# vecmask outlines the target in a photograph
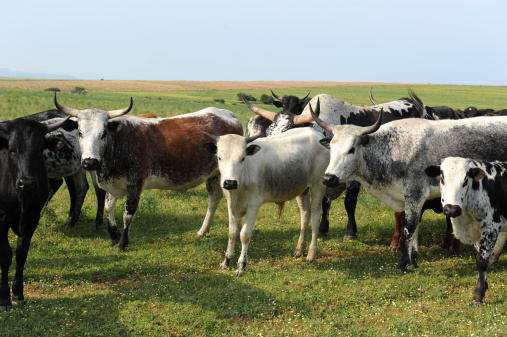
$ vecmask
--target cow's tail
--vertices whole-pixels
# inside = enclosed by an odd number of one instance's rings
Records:
[[[280,219],[282,215],[284,208],[285,204],[283,201],[282,203],[278,203],[278,219]]]

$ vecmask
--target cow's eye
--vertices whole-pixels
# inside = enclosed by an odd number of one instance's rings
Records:
[[[101,139],[105,139],[106,137],[106,133],[105,132],[101,135]]]
[[[79,138],[82,138],[82,132],[80,131],[78,132]]]
[[[217,157],[219,161],[221,161],[221,157],[217,156],[219,157]]]
[[[244,162],[246,157],[244,157],[241,161],[242,164]]]
[[[348,152],[348,154],[354,154],[355,152],[355,147],[352,147]]]

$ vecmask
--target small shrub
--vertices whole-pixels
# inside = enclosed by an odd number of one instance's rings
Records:
[[[274,98],[266,94],[262,94],[260,98],[260,102],[264,104],[269,104],[269,105],[273,104],[274,100]]]
[[[214,99],[213,102],[223,104],[225,104],[225,100],[223,99]]]
[[[244,93],[240,92],[237,94],[238,100],[242,101],[242,96],[243,96],[249,101],[257,101],[257,100],[254,96]]]
[[[75,87],[71,92],[73,93],[77,93],[81,95],[81,94],[85,95],[86,93],[85,89],[82,87]]]

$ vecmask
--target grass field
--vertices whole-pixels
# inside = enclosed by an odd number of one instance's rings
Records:
[[[249,264],[242,278],[233,276],[241,245],[236,244],[236,255],[230,270],[217,271],[227,245],[228,219],[225,199],[221,202],[209,235],[199,239],[194,236],[201,225],[207,206],[206,189],[202,186],[184,193],[155,190],[145,191],[131,230],[131,241],[126,253],[113,253],[106,225],[98,231],[94,229],[96,202],[93,192],[87,196],[79,224],[71,230],[63,226],[69,207],[67,188],[61,189],[46,208],[34,237],[25,270],[25,289],[26,305],[0,314],[0,332],[6,336],[164,336],[399,336],[500,336],[507,335],[507,256],[503,255],[488,273],[489,286],[483,306],[469,307],[477,273],[471,247],[466,247],[458,257],[439,249],[445,230],[445,218],[429,211],[424,214],[419,233],[420,267],[406,274],[395,273],[395,268],[402,255],[388,251],[394,227],[394,213],[371,196],[361,191],[357,211],[359,238],[354,241],[343,241],[346,219],[342,200],[332,202],[330,234],[319,241],[316,263],[308,263],[291,257],[299,234],[299,213],[295,201],[288,202],[281,218],[277,219],[277,205],[267,204],[261,208],[249,250]],[[268,83],[262,88],[236,87],[227,90],[194,83],[193,89],[151,91],[139,84],[136,89],[90,90],[84,81],[79,83],[89,92],[85,95],[72,94],[67,89],[58,94],[59,102],[66,106],[82,109],[93,107],[108,110],[126,107],[130,97],[134,96],[134,108],[131,114],[150,112],[162,117],[191,112],[214,104],[213,99],[225,99],[225,104],[216,105],[233,111],[244,124],[252,114],[236,97],[239,90],[258,97],[272,87],[278,95],[290,94],[303,95],[311,89],[311,95],[326,93],[355,104],[369,104],[368,94],[369,84],[350,86],[314,86],[310,83],[283,87]],[[450,86],[436,85],[376,85],[372,90],[377,101],[384,102],[407,96],[409,86],[428,105],[447,105],[453,108],[472,106],[497,109],[507,107],[507,87]],[[52,83],[37,83],[38,88],[8,86],[15,81],[0,80],[0,119],[9,119],[53,108],[52,93],[44,92],[45,88],[59,86]],[[117,202],[116,217],[120,222],[125,200]],[[16,238],[12,233],[9,239],[14,250]],[[12,282],[14,262],[9,274]]]

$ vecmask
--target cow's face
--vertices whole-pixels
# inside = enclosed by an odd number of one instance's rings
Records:
[[[425,173],[432,178],[440,178],[441,200],[444,214],[451,217],[456,217],[462,214],[463,203],[470,188],[477,188],[476,184],[484,177],[485,172],[471,164],[471,160],[455,157],[449,157],[444,160],[440,166],[430,166],[425,169]]]
[[[323,178],[323,183],[330,187],[335,187],[347,181],[359,167],[363,148],[369,146],[372,142],[372,136],[363,134],[361,127],[351,125],[335,126],[332,131],[333,137],[330,142],[327,138],[320,141],[322,145],[330,149],[330,161]]]
[[[89,170],[95,170],[100,167],[106,145],[107,129],[109,117],[106,111],[104,111],[95,109],[81,110],[78,115],[78,128],[79,142],[81,150],[81,164],[84,169]]]
[[[108,126],[114,124],[108,122],[109,119],[121,116],[127,113],[132,109],[133,104],[132,97],[128,108],[110,111],[105,111],[97,109],[93,109],[79,110],[62,106],[57,101],[55,92],[54,104],[58,110],[71,116],[77,117],[79,140],[81,151],[81,164],[84,169],[92,171],[101,167],[106,141]]]
[[[241,182],[240,178],[244,172],[247,157],[255,154],[260,150],[260,146],[256,145],[249,145],[248,140],[250,139],[237,135],[232,134],[219,137],[217,143],[209,143],[205,144],[206,149],[211,152],[216,154],[221,177],[221,185],[224,189],[231,190],[237,189],[241,186]]]

